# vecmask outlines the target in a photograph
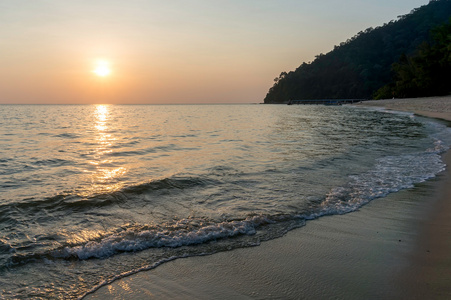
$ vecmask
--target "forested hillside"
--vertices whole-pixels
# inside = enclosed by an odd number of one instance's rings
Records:
[[[415,57],[421,52],[420,45],[425,44],[434,45],[435,40],[431,30],[448,22],[451,16],[451,0],[431,0],[429,4],[413,10],[409,14],[398,17],[398,21],[392,21],[380,27],[367,29],[337,46],[330,53],[318,55],[312,63],[304,63],[295,70],[287,73],[282,72],[268,92],[264,100],[265,103],[285,103],[292,99],[358,99],[371,98],[376,95],[382,97],[392,93],[391,89],[397,84],[393,82],[397,62],[402,65],[409,57]]]
[[[393,64],[392,69],[394,74],[394,78],[392,82],[378,90],[374,95],[374,99],[385,99],[393,97],[400,98],[407,98],[433,96],[441,96],[451,94],[451,19],[450,22],[435,28],[431,31],[433,40],[430,42],[424,42],[418,49],[417,53],[411,56],[402,55],[399,61]]]

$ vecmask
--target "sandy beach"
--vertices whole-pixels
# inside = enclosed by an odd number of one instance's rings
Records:
[[[448,168],[435,178],[384,198],[374,200],[357,211],[349,214],[329,216],[306,222],[306,226],[291,231],[281,238],[264,242],[259,246],[218,253],[212,255],[177,259],[163,264],[154,269],[122,278],[102,287],[85,297],[85,299],[451,299],[451,172]],[[416,114],[451,121],[451,97],[370,101],[358,105],[383,107],[394,110],[412,112]],[[449,152],[443,156],[447,164],[451,166],[451,156]]]
[[[402,99],[398,99],[367,101],[361,103],[356,105],[366,106],[383,107],[387,109],[394,110],[409,112],[412,112],[418,115],[421,115],[433,118],[441,119],[451,121],[451,95],[446,97],[434,97],[424,98]]]

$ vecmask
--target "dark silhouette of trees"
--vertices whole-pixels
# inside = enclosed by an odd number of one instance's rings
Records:
[[[417,53],[409,57],[403,53],[398,62],[394,63],[392,67],[394,78],[393,82],[381,88],[375,93],[374,98],[379,99],[395,97],[401,98],[412,97],[436,96],[447,95],[451,93],[451,18],[449,22],[432,30],[432,35],[433,39],[431,43],[425,42],[419,46]]]
[[[446,22],[451,17],[451,0],[435,0],[424,6],[413,10],[407,15],[399,16],[397,21],[392,21],[380,27],[366,29],[336,47],[330,53],[317,55],[313,62],[300,65],[295,71],[283,72],[275,79],[274,84],[269,90],[264,100],[265,103],[286,103],[291,99],[359,99],[370,98],[374,95],[389,95],[393,98],[393,76],[402,68],[406,85],[409,81],[409,76],[413,76],[413,69],[418,65],[417,61],[413,62],[413,56],[419,52],[424,51],[431,58],[438,54],[426,51],[426,44],[430,46],[435,36],[430,34],[431,29]],[[446,34],[441,39],[446,39]]]

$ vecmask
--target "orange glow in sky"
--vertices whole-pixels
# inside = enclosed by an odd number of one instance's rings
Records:
[[[259,1],[242,0],[218,1],[205,0],[191,1],[122,1],[118,0],[78,1],[36,0],[32,1],[0,1],[0,103],[25,104],[79,104],[102,103],[145,104],[188,103],[261,103],[280,72],[294,70],[304,62],[311,62],[317,54],[329,52],[337,45],[369,27],[375,27],[408,13],[414,8],[427,4],[429,0],[360,0],[334,0],[312,1],[301,0]]]

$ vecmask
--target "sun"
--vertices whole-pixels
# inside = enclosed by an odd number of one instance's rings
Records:
[[[110,65],[107,61],[98,61],[95,66],[94,70],[92,72],[98,76],[103,77],[105,77],[111,74],[111,70]]]

